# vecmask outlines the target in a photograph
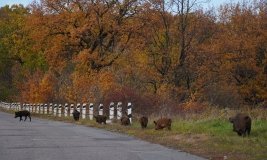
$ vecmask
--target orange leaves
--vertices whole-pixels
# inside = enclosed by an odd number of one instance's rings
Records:
[[[162,1],[148,1],[144,3],[134,0],[124,1],[73,1],[51,0],[42,0],[40,5],[32,5],[30,14],[19,17],[15,16],[10,18],[12,24],[2,20],[0,32],[6,32],[14,27],[14,33],[6,34],[4,38],[0,38],[0,44],[6,45],[2,52],[6,59],[12,59],[21,63],[11,64],[9,68],[13,68],[12,74],[8,74],[9,82],[21,87],[18,88],[22,100],[35,102],[46,101],[66,101],[74,103],[80,101],[92,101],[99,102],[109,97],[126,101],[133,96],[136,101],[143,101],[140,105],[156,104],[167,108],[166,101],[170,104],[187,102],[184,109],[197,108],[198,104],[206,101],[215,105],[230,106],[230,107],[249,102],[257,103],[266,100],[266,81],[267,51],[266,6],[247,4],[235,6],[226,6],[217,12],[213,11],[190,10],[194,7],[174,13],[168,9],[178,9],[187,3],[194,5],[193,1],[176,1],[177,8]],[[15,56],[10,58],[7,54],[16,52]],[[1,80],[5,78],[5,74],[1,74]],[[145,103],[147,98],[151,103]],[[18,65],[20,70],[15,70]],[[9,73],[8,69],[3,73]]]
[[[48,74],[45,74],[39,85],[39,92],[40,98],[40,102],[51,102],[53,100],[55,93],[54,94],[55,90],[54,92],[55,79],[52,74],[46,73]]]
[[[72,83],[72,85],[66,86],[62,86],[61,92],[65,92],[62,94],[67,101],[74,103],[74,102],[83,101],[85,102],[89,100],[92,101],[97,102],[103,100],[104,97],[107,92],[117,87],[112,73],[108,71],[103,71],[99,73],[89,72],[84,72],[82,73],[77,71],[73,73],[71,77]]]
[[[55,81],[54,77],[50,73],[44,74],[39,71],[37,72],[31,76],[27,77],[29,78],[26,82],[22,83],[21,90],[21,101],[26,102],[40,103],[43,102],[49,102],[53,100],[55,95],[54,96]]]

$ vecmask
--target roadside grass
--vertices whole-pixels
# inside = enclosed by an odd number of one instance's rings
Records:
[[[201,113],[184,116],[172,117],[172,127],[171,131],[165,130],[155,131],[153,121],[158,117],[153,117],[149,119],[149,123],[147,129],[141,129],[137,119],[133,119],[133,124],[130,126],[121,126],[119,121],[105,125],[101,125],[93,121],[87,119],[83,119],[77,122],[76,122],[70,117],[55,117],[52,115],[41,115],[33,113],[32,116],[47,119],[67,122],[87,126],[99,128],[115,132],[118,132],[130,135],[153,143],[157,143],[165,146],[191,153],[210,159],[223,160],[223,156],[229,160],[267,160],[267,110],[247,110],[246,112],[250,114],[252,118],[252,129],[250,137],[241,137],[232,131],[232,124],[228,122],[229,116],[233,115],[234,111],[226,111],[217,110],[215,111],[208,111]],[[15,111],[6,111],[4,112],[13,113]]]

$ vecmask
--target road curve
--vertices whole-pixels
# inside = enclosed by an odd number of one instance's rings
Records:
[[[154,144],[139,140],[129,136],[93,128],[72,124],[54,121],[32,118],[32,122],[27,121],[25,122],[19,122],[19,118],[15,119],[13,115],[1,112],[0,113],[0,159],[3,160],[79,160],[155,160],[204,160],[204,158],[199,157],[186,153],[164,147],[160,145]]]

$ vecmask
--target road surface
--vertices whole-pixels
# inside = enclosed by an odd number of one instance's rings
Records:
[[[136,139],[132,137],[99,129],[98,129],[72,124],[54,121],[38,119],[33,117],[32,122],[26,121],[19,122],[19,118],[15,119],[13,115],[6,113],[0,112],[0,160],[204,160],[204,158],[199,157],[186,153],[164,147],[160,145],[154,144]]]

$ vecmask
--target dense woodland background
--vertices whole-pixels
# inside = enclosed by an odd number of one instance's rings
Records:
[[[0,100],[37,103],[46,102],[68,103],[85,102],[102,102],[106,105],[112,101],[132,102],[136,110],[149,113],[153,110],[169,113],[174,113],[184,110],[201,110],[209,106],[236,108],[249,107],[253,108],[266,106],[267,96],[267,4],[266,0],[245,1],[238,4],[224,4],[220,8],[202,9],[203,1],[193,0],[173,0],[169,1],[159,0],[43,0],[39,3],[34,2],[26,7],[19,5],[7,6],[0,8]]]

